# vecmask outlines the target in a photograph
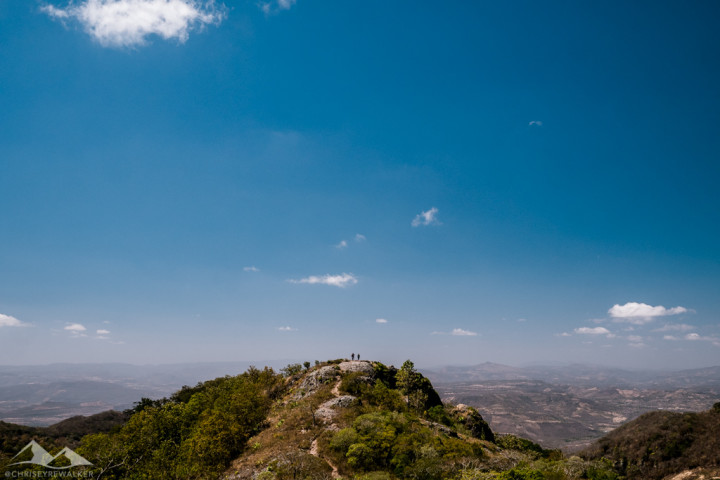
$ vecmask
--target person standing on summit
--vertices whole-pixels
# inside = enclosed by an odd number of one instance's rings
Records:
[[[355,354],[353,353],[351,353],[351,358],[354,362],[355,356]]]

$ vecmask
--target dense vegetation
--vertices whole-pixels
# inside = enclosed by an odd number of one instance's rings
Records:
[[[241,453],[248,439],[263,427],[271,404],[282,394],[284,385],[283,377],[270,369],[260,370],[252,368],[238,376],[220,378],[191,387],[185,387],[167,400],[156,401],[144,400],[137,405],[129,421],[118,431],[107,434],[95,434],[84,437],[77,452],[93,463],[97,470],[95,478],[130,479],[170,479],[217,478],[227,467],[231,460]]]
[[[699,413],[675,413],[662,411],[647,413],[613,431],[581,454],[588,459],[606,458],[612,461],[616,471],[629,479],[660,479],[670,474],[700,467],[720,467],[720,403],[716,403],[711,410]]]
[[[341,478],[363,480],[417,479],[425,480],[444,479],[464,480],[499,479],[617,479],[607,463],[585,461],[579,458],[565,459],[559,451],[548,451],[529,441],[512,436],[496,437],[476,409],[462,405],[443,405],[429,381],[418,372],[409,360],[399,370],[374,362],[370,369],[353,370],[337,361],[317,365],[306,374],[297,369],[285,369],[289,375],[287,395],[270,411],[270,426],[249,440],[250,447],[227,471],[228,478],[239,480],[330,479],[333,472]],[[322,413],[326,405],[342,405],[332,416]]]
[[[280,373],[252,368],[239,375],[219,378],[179,390],[166,400],[143,399],[126,413],[108,412],[87,418],[77,417],[43,429],[0,423],[3,456],[1,467],[33,437],[52,453],[67,445],[91,462],[94,479],[147,479],[318,480],[336,478],[360,480],[416,479],[421,480],[569,480],[574,479],[607,480],[656,478],[688,468],[717,465],[720,445],[716,432],[720,430],[720,406],[701,414],[649,414],[619,429],[581,457],[565,458],[559,450],[547,450],[528,440],[511,435],[495,435],[476,409],[463,405],[444,405],[428,379],[421,375],[409,360],[399,369],[376,362],[349,362],[342,360],[288,365]]]

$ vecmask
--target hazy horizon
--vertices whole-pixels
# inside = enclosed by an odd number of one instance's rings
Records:
[[[688,368],[632,367],[627,367],[620,365],[593,363],[571,362],[529,362],[518,364],[501,363],[490,360],[477,363],[427,364],[422,362],[422,358],[406,358],[402,360],[393,360],[362,357],[362,359],[373,362],[378,361],[387,365],[393,365],[399,368],[405,360],[412,360],[418,369],[427,370],[442,368],[464,368],[488,365],[494,365],[519,369],[544,368],[559,368],[580,367],[613,370],[622,370],[630,372],[665,373],[716,368],[720,367],[720,362],[716,364]],[[320,359],[298,358],[253,360],[198,361],[192,362],[148,363],[116,362],[62,362],[27,364],[0,364],[0,368],[37,368],[66,365],[96,367],[109,366],[154,367],[160,368],[165,367],[200,366],[242,365],[243,371],[250,366],[261,368],[267,366],[278,370],[288,365],[308,361],[314,364],[315,359],[321,362],[343,358],[349,360],[350,356],[340,357]]]
[[[586,363],[633,369],[686,369],[720,365],[720,56],[719,3],[580,3],[368,2],[131,0],[5,0],[0,11],[0,364],[71,362],[170,363],[232,361],[241,358],[294,358],[312,361],[357,354],[397,365],[409,357],[418,365]]]

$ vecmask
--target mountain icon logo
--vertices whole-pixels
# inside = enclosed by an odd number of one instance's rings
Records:
[[[18,453],[14,456],[12,460],[30,457],[29,460],[22,460],[9,464],[8,466],[27,464],[31,464],[43,466],[47,468],[59,470],[79,466],[90,466],[93,464],[72,450],[66,447],[64,448],[54,456],[49,453],[33,439]],[[63,464],[63,466],[55,466],[58,464]]]

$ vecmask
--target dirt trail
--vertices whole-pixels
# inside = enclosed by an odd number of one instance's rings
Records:
[[[332,478],[336,479],[341,478],[339,474],[338,469],[329,459],[320,456],[318,450],[318,442],[316,438],[311,445],[310,454],[315,456],[326,462],[332,469]]]
[[[342,478],[339,474],[337,466],[329,459],[319,454],[318,443],[317,437],[312,442],[311,447],[309,451],[310,454],[319,458],[327,463],[332,469],[332,478],[337,479]],[[336,398],[340,396],[339,388],[342,380],[338,380],[334,386],[331,392]]]

